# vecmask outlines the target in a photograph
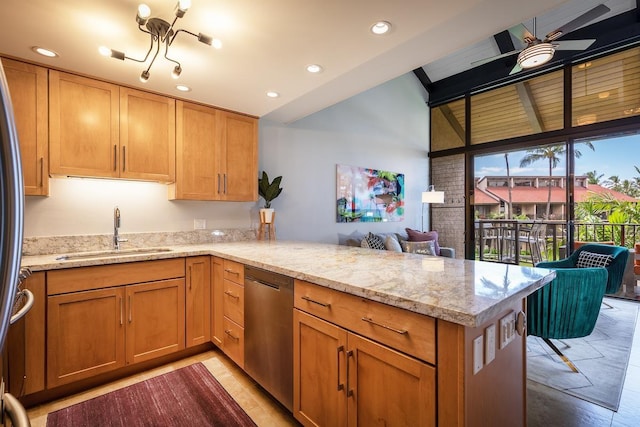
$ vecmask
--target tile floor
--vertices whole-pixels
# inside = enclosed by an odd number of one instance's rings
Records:
[[[573,427],[636,426],[640,425],[640,318],[638,318],[624,387],[618,413],[565,394],[534,382],[528,382],[527,410],[528,410],[528,427],[550,427],[554,426]],[[258,425],[273,427],[298,425],[289,413],[281,406],[269,397],[246,375],[232,362],[218,351],[211,351],[182,360],[78,394],[30,409],[28,413],[33,427],[45,427],[47,413],[91,398],[196,362],[202,362]]]

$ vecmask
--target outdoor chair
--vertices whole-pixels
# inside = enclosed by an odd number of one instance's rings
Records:
[[[574,268],[566,260],[539,263],[537,267],[552,269],[556,271],[556,279],[527,297],[527,323],[528,335],[540,337],[567,365],[573,372],[579,372],[575,365],[549,340],[554,339],[564,339],[584,337],[591,334],[595,326],[600,310],[607,284],[608,273],[604,267]]]

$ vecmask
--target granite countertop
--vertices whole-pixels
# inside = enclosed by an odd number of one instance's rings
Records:
[[[253,266],[267,269],[334,289],[466,326],[477,327],[498,314],[506,306],[525,297],[552,280],[556,276],[552,270],[512,265],[381,251],[318,243],[275,241],[252,241],[250,242],[218,243],[182,246],[163,246],[171,251],[143,253],[122,251],[118,254],[110,254],[83,259],[58,260],[59,254],[31,256],[23,256],[22,265],[35,271],[202,255],[214,255]]]

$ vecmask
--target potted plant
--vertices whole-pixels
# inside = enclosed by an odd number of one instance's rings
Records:
[[[258,188],[259,196],[263,198],[265,202],[264,207],[260,211],[261,222],[268,223],[272,223],[274,209],[271,208],[271,201],[278,197],[282,191],[280,184],[283,176],[279,176],[275,178],[270,182],[267,174],[264,170],[261,177],[258,180]]]

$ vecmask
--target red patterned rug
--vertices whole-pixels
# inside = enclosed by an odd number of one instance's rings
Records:
[[[161,426],[165,427],[204,426],[257,426],[217,381],[201,362],[180,369],[106,394],[51,413],[47,417],[47,427],[114,426]]]

